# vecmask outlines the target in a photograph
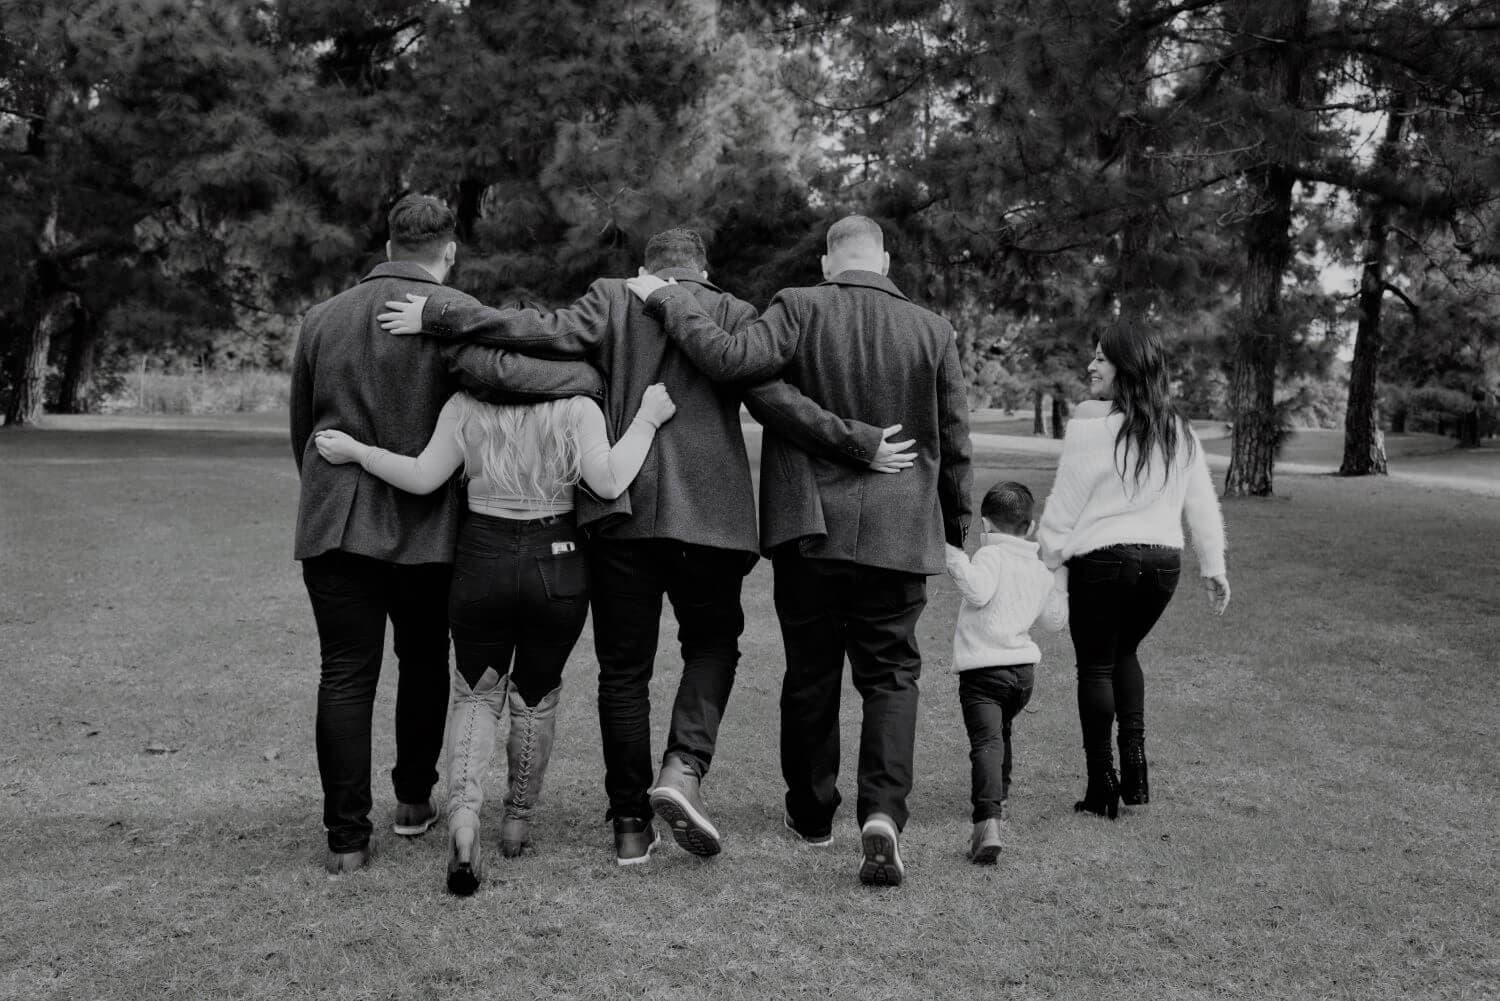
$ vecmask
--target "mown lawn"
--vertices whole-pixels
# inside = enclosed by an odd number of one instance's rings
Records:
[[[724,856],[706,863],[672,848],[637,870],[613,866],[605,822],[588,635],[569,666],[560,742],[539,825],[537,856],[493,865],[486,889],[466,902],[442,893],[443,834],[411,842],[384,833],[372,869],[340,880],[325,877],[312,734],[317,640],[290,547],[296,479],[279,435],[171,430],[0,432],[0,724],[9,737],[0,751],[0,996],[20,998],[860,998],[864,1001],[983,996],[1097,998],[1495,997],[1500,978],[1500,895],[1496,894],[1500,617],[1500,514],[1493,499],[1384,482],[1280,475],[1276,500],[1227,504],[1234,603],[1223,620],[1209,616],[1197,591],[1180,593],[1146,649],[1154,804],[1111,823],[1071,812],[1083,782],[1067,640],[1046,636],[1034,710],[1017,724],[1018,778],[1008,844],[997,869],[966,864],[968,764],[954,677],[945,671],[955,594],[938,578],[920,631],[927,661],[904,889],[872,892],[856,883],[857,835],[846,805],[832,850],[801,849],[781,831],[775,707],[782,661],[764,564],[749,578],[743,667],[706,794],[727,842]],[[1050,459],[989,453],[975,486],[1013,475],[1045,495]],[[390,691],[377,709],[377,821],[389,822]],[[680,661],[668,643],[659,658],[658,718]],[[852,761],[856,704],[846,699],[846,760]]]

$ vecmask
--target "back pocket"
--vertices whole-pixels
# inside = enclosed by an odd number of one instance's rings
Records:
[[[537,569],[549,598],[555,600],[571,600],[586,595],[588,588],[588,576],[586,563],[582,552],[574,552],[536,557]]]
[[[1074,557],[1068,561],[1069,574],[1068,579],[1069,585],[1078,584],[1086,585],[1110,583],[1121,580],[1124,562],[1120,560],[1106,557],[1097,557],[1090,554]]]

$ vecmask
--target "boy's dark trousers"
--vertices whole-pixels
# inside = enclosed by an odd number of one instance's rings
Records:
[[[1012,764],[1011,731],[1013,718],[1029,703],[1034,687],[1034,663],[965,670],[959,673],[959,697],[970,744],[973,823],[1001,818],[1010,787]]]

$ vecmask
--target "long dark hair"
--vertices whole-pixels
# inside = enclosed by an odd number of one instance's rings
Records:
[[[1191,459],[1196,446],[1184,420],[1170,399],[1165,350],[1159,338],[1152,332],[1125,320],[1104,328],[1099,337],[1099,349],[1116,370],[1113,386],[1112,410],[1121,414],[1124,420],[1115,442],[1115,462],[1122,479],[1132,478],[1138,488],[1148,468],[1153,451],[1159,447],[1164,461],[1164,484],[1169,477],[1180,441],[1184,442]],[[1132,451],[1134,455],[1133,476],[1128,476]]]

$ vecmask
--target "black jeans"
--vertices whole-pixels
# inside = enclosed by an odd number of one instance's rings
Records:
[[[1176,589],[1180,572],[1180,551],[1170,547],[1122,543],[1069,559],[1069,625],[1077,662],[1078,684],[1078,707],[1086,759],[1097,766],[1114,762],[1110,739],[1113,722],[1118,716],[1120,742],[1144,738],[1144,678],[1136,650],[1161,616]]]
[[[588,610],[588,572],[582,543],[573,514],[538,520],[515,520],[468,512],[459,535],[448,607],[457,669],[472,689],[490,667],[503,677],[509,669],[511,683],[527,704],[533,706],[560,684],[564,667],[582,631]]]
[[[373,710],[384,648],[386,620],[392,622],[399,675],[395,714],[396,761],[391,776],[397,800],[406,803],[426,802],[438,778],[436,766],[441,751],[449,692],[447,603],[451,569],[449,564],[400,565],[335,550],[303,561],[303,574],[320,638],[321,669],[317,700],[316,748],[324,796],[324,822],[330,850],[347,853],[365,847],[371,834],[371,734]]]
[[[781,697],[781,766],[787,786],[786,809],[798,830],[811,833],[827,831],[841,799],[837,787],[840,740],[839,714],[844,658],[848,657],[853,683],[864,701],[858,767],[857,821],[862,825],[872,812],[887,813],[900,829],[908,820],[907,798],[912,785],[913,757],[921,662],[914,629],[926,602],[926,579],[922,575],[842,561],[810,559],[791,551],[774,556],[774,598],[786,650],[787,667]]]
[[[733,686],[739,656],[738,639],[745,625],[740,592],[752,556],[743,552],[665,540],[615,540],[594,538],[590,543],[595,645],[600,670],[598,700],[610,817],[651,817],[647,793],[656,775],[651,748],[649,687],[653,672],[664,596],[670,600],[677,622],[683,667],[675,698],[666,748],[702,777],[711,765],[721,719]]]
[[[1031,700],[1034,688],[1034,665],[1028,664],[964,670],[959,675],[959,699],[970,744],[972,819],[974,823],[1003,816],[1003,803],[1008,799],[1012,770],[1012,721]]]

